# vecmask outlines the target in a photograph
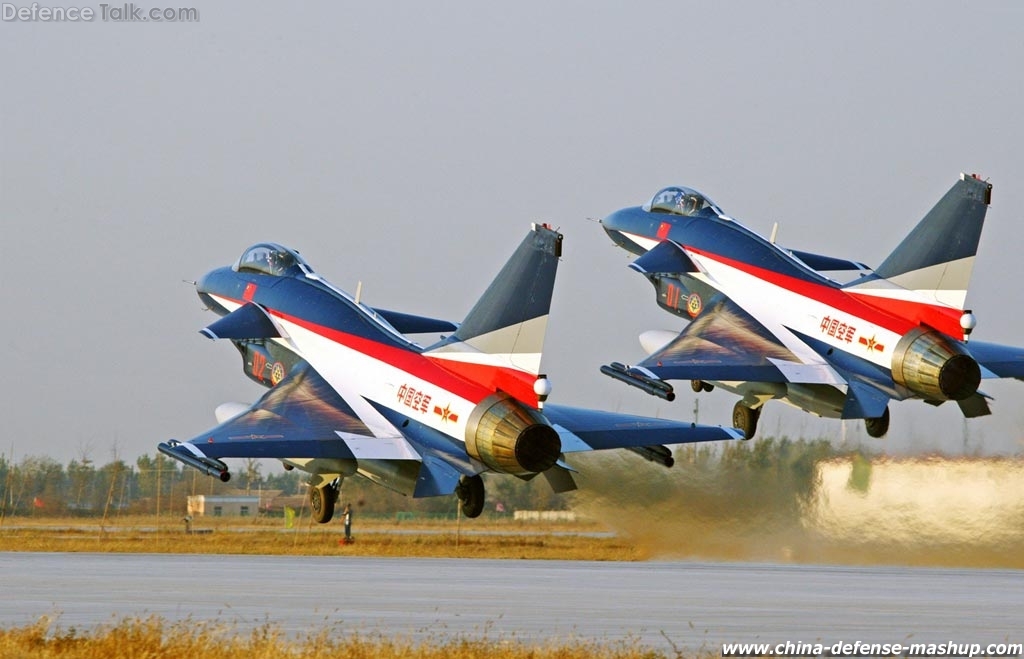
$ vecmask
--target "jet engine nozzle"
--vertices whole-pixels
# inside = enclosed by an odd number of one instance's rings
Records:
[[[895,347],[892,364],[892,374],[895,381],[927,399],[936,400],[963,400],[975,394],[982,378],[979,365],[959,344],[933,329],[918,327],[903,336]]]
[[[466,430],[466,449],[468,454],[496,471],[517,475],[524,475],[543,472],[555,465],[561,453],[561,441],[556,431],[537,413],[506,394],[496,393],[484,399],[469,415]]]

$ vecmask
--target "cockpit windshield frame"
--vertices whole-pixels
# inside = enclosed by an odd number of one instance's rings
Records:
[[[708,209],[716,215],[722,215],[721,209],[703,194],[695,190],[679,186],[670,186],[660,190],[642,207],[645,211],[655,213],[665,213],[683,216],[692,216],[697,215]]]
[[[258,243],[246,249],[231,268],[238,272],[251,272],[273,276],[284,276],[290,274],[309,273],[314,272],[300,255],[295,251],[275,243]]]

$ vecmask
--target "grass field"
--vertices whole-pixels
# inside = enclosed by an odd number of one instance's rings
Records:
[[[312,659],[331,655],[348,659],[474,659],[482,656],[491,659],[651,659],[713,656],[709,654],[685,654],[678,650],[669,654],[643,647],[634,642],[606,644],[570,640],[541,645],[482,639],[441,640],[416,643],[405,640],[362,635],[338,629],[326,628],[306,638],[292,639],[270,625],[247,632],[240,632],[231,625],[214,622],[186,621],[171,623],[157,617],[127,618],[98,629],[84,631],[60,627],[50,620],[41,620],[33,625],[0,631],[0,659],[94,659],[100,657],[144,657],[148,659],[212,658],[223,659]]]
[[[105,524],[79,519],[30,519],[8,518],[0,529],[0,551],[19,551],[182,553],[294,555],[345,555],[399,557],[433,557],[634,561],[646,558],[643,552],[627,540],[606,533],[604,528],[593,523],[556,524],[541,522],[400,522],[364,518],[364,523],[355,529],[355,543],[340,544],[343,534],[341,524],[313,525],[305,524],[286,529],[281,519],[244,520],[223,518],[204,518],[193,525],[193,533],[186,533],[184,525],[179,519],[148,517],[127,517]]]

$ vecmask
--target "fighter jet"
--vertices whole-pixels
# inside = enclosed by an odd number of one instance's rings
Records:
[[[484,508],[483,472],[509,474],[528,480],[542,473],[557,493],[576,488],[565,453],[624,447],[665,466],[673,465],[669,444],[740,438],[738,430],[545,404],[552,387],[541,369],[542,349],[563,236],[548,226],[536,224],[461,324],[372,307],[330,284],[295,251],[271,242],[248,247],[235,264],[210,271],[195,285],[200,299],[221,318],[200,331],[205,337],[230,341],[240,352],[245,375],[270,389],[254,404],[228,403],[216,408],[219,425],[186,442],[173,440],[159,444],[158,451],[225,482],[231,478],[225,458],[270,458],[311,473],[310,499],[314,520],[330,521],[343,479],[357,474],[406,495],[421,497],[456,494],[466,517],[477,517]],[[432,345],[423,348],[411,335],[448,333]]]
[[[777,399],[824,418],[863,419],[871,437],[885,436],[889,426],[889,401],[916,398],[936,406],[953,399],[967,418],[990,414],[989,404],[979,387],[982,378],[1024,378],[1024,349],[967,340],[977,321],[964,302],[993,186],[975,175],[963,175],[875,270],[858,262],[785,248],[775,243],[776,227],[769,240],[744,227],[701,192],[681,186],[662,189],[645,205],[618,210],[600,222],[615,244],[639,256],[629,265],[653,284],[660,307],[690,322],[681,332],[649,331],[639,337],[648,357],[632,367],[616,362],[600,367],[604,374],[670,401],[676,395],[668,380],[690,380],[693,392],[710,391],[717,386],[741,396],[734,408],[732,424],[752,438],[763,405]]]

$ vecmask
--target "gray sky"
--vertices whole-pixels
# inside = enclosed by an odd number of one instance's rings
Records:
[[[995,190],[968,300],[979,318],[978,339],[1023,344],[1021,222],[1024,211],[1024,93],[1018,68],[1024,60],[1024,6],[1017,2],[703,3],[480,2],[325,3],[318,7],[196,1],[199,23],[0,23],[0,215],[6,247],[0,277],[4,345],[2,452],[68,460],[87,452],[97,461],[153,453],[158,440],[193,437],[213,425],[213,408],[226,400],[253,401],[262,391],[242,376],[236,350],[196,333],[211,320],[185,280],[232,261],[251,243],[271,239],[295,247],[325,276],[349,291],[362,279],[364,301],[388,308],[461,319],[534,221],[550,221],[566,234],[545,358],[558,403],[691,419],[694,399],[683,382],[678,402],[667,404],[598,374],[600,363],[642,359],[637,334],[649,328],[682,328],[679,321],[656,309],[651,288],[589,218],[643,202],[662,186],[679,183],[700,189],[747,226],[766,234],[780,221],[780,244],[878,264],[965,170],[990,178]],[[957,407],[895,403],[889,439],[868,441],[860,423],[849,423],[847,440],[894,452],[964,449],[964,425]],[[969,452],[1021,453],[1024,382],[985,382],[996,415],[969,423]],[[761,419],[761,433],[839,437],[839,426],[770,402]],[[728,423],[734,396],[718,391],[701,397],[701,422]]]

